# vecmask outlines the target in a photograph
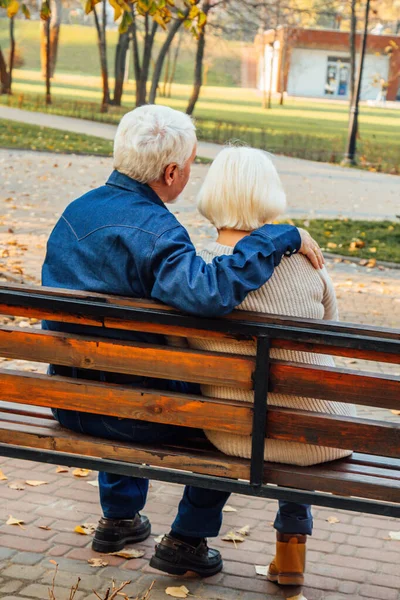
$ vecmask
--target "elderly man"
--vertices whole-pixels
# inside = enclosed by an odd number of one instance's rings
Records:
[[[238,243],[232,256],[219,257],[208,265],[197,255],[187,232],[168,209],[167,204],[176,200],[186,186],[196,154],[196,137],[194,124],[188,116],[166,107],[144,106],[125,115],[119,125],[114,144],[114,170],[106,184],[80,197],[68,206],[56,225],[49,239],[42,277],[43,285],[136,297],[154,298],[186,312],[201,316],[220,316],[228,313],[241,303],[249,292],[257,289],[269,279],[283,256],[299,251],[307,255],[317,269],[322,266],[323,258],[318,246],[306,232],[284,225],[266,225]],[[208,548],[205,537],[217,536],[221,523],[221,513],[228,496],[223,492],[187,487],[170,533],[157,548],[152,564],[165,571],[177,574],[192,570],[206,577],[222,570],[222,561],[219,552]],[[100,520],[93,542],[93,549],[102,552],[119,551],[125,544],[142,541],[150,535],[150,522],[140,512],[145,505],[148,488],[148,480],[105,473],[99,473],[100,498],[104,517]],[[71,411],[54,410],[55,416],[63,426],[82,433],[123,441],[148,442],[181,438],[191,433],[183,428]],[[169,389],[185,390],[185,384],[51,365],[50,373],[103,381]],[[49,329],[96,335],[96,328],[47,322],[43,325]],[[159,336],[123,332],[127,339],[163,343]],[[122,331],[102,330],[100,334],[120,339]]]

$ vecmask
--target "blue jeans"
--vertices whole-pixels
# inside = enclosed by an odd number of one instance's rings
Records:
[[[77,432],[117,441],[143,443],[174,442],[178,439],[182,441],[191,437],[199,435],[200,430],[141,421],[58,409],[54,409],[53,414],[62,426]],[[220,491],[186,486],[178,509],[178,513],[172,526],[172,530],[183,535],[199,537],[217,537],[222,523],[222,509],[231,494]],[[99,479],[100,500],[104,516],[108,518],[131,519],[144,508],[150,482],[146,479],[100,472]],[[312,520],[311,509],[309,505],[280,501],[279,508],[274,525],[275,529],[282,533],[312,534]]]

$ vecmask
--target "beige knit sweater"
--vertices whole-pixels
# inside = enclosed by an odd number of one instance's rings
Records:
[[[316,319],[337,320],[338,316],[336,298],[333,286],[326,269],[316,271],[306,257],[300,254],[296,254],[289,258],[284,257],[269,281],[257,291],[250,293],[242,304],[236,308],[241,310]],[[306,466],[325,462],[349,456],[352,451],[292,442],[266,439],[265,444],[264,459],[268,461]],[[356,414],[354,405],[290,395],[270,393],[267,402],[272,405],[338,415],[354,416]],[[247,458],[251,457],[251,437],[206,430],[207,437],[218,449],[229,455]],[[256,355],[255,343],[250,341],[233,341],[226,343],[213,340],[189,339],[190,347],[203,350],[248,355]],[[301,352],[271,349],[271,358],[295,362],[328,366],[335,366],[332,357]],[[253,403],[253,392],[237,388],[203,385],[201,389],[204,396],[229,399]],[[233,254],[233,248],[213,242],[200,254],[206,262],[211,262],[216,256]]]

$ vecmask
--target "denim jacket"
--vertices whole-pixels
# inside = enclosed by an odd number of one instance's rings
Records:
[[[221,316],[230,312],[241,303],[249,292],[258,288],[268,280],[284,254],[291,254],[300,248],[300,236],[296,228],[285,225],[265,225],[238,243],[232,256],[220,256],[208,265],[198,256],[186,230],[152,189],[114,170],[106,184],[87,193],[70,204],[61,216],[49,238],[42,273],[42,285],[141,298],[153,298],[188,313],[200,316]],[[62,329],[79,333],[88,333],[88,328],[62,324]],[[128,339],[150,340],[154,337],[128,333]],[[52,329],[61,329],[59,324],[49,322],[43,326]]]

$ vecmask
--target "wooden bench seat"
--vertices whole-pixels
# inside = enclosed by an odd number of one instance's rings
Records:
[[[238,387],[254,391],[255,406],[239,402],[58,376],[5,368],[0,368],[0,455],[78,466],[279,499],[283,499],[400,517],[400,424],[395,422],[340,416],[268,406],[268,391],[340,401],[389,410],[400,410],[400,376],[270,360],[269,348],[282,348],[400,364],[400,332],[388,329],[237,312],[224,319],[198,319],[148,301],[112,297],[89,293],[18,286],[3,286],[0,290],[0,314],[100,327],[95,336],[43,331],[37,327],[19,328],[11,321],[0,327],[0,355],[10,360],[41,362],[132,375]],[[51,407],[252,436],[252,459],[248,460],[226,456],[204,441],[194,440],[185,446],[149,446],[116,442],[77,434],[63,428],[52,418]],[[257,345],[257,357],[223,354],[127,341],[117,336],[122,330],[191,337],[223,339],[254,339]],[[355,450],[350,458],[311,467],[303,467],[263,462],[264,438]]]

